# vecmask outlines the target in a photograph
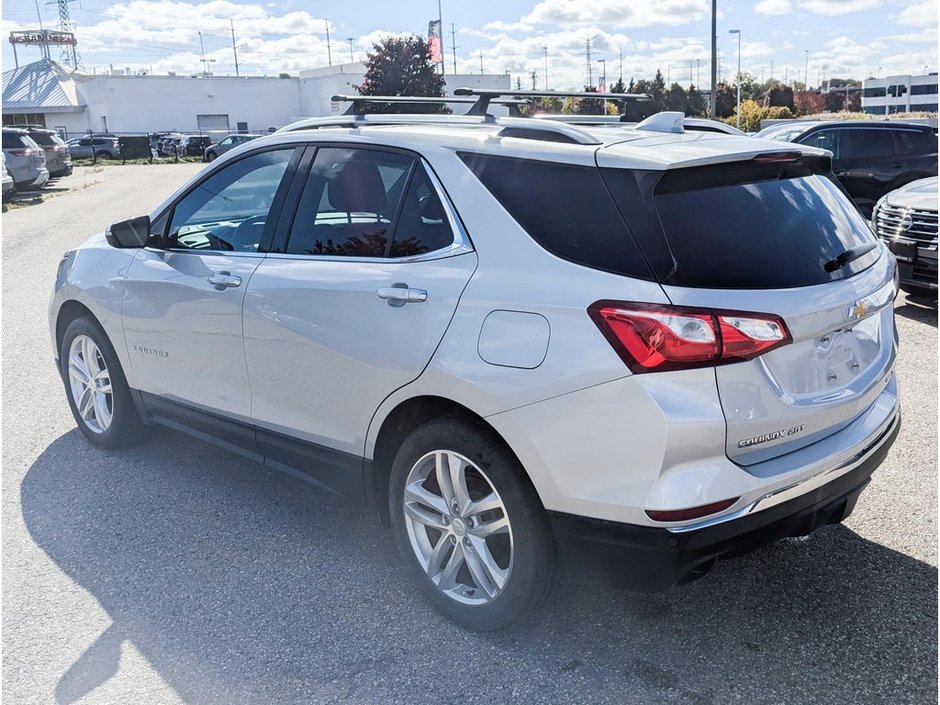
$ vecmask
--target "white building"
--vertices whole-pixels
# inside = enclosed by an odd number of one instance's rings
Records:
[[[879,115],[919,111],[938,112],[938,76],[936,72],[926,75],[902,75],[868,79],[863,82],[862,109],[865,113]]]
[[[92,132],[141,133],[171,130],[186,132],[266,131],[301,118],[334,114],[343,108],[329,99],[336,93],[356,94],[355,85],[363,83],[365,66],[357,62],[304,71],[297,77],[245,77],[150,75],[100,75],[77,72],[46,59],[3,73],[3,125],[39,124],[56,129],[68,137]],[[445,75],[446,92],[462,86],[497,88],[511,88],[509,75]]]

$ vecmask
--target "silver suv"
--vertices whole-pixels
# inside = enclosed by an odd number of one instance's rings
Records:
[[[208,166],[149,215],[119,223],[63,256],[49,313],[54,349],[75,421],[91,443],[111,449],[150,434],[145,425],[156,422],[203,438],[365,504],[387,516],[406,570],[434,605],[468,629],[499,629],[535,609],[552,583],[558,547],[604,553],[637,588],[661,589],[702,576],[720,557],[845,519],[897,435],[900,419],[894,368],[897,344],[892,305],[897,289],[895,261],[830,174],[830,155],[818,149],[719,134],[685,133],[675,115],[661,114],[635,126],[592,130],[542,120],[480,116],[353,116],[301,122],[233,150]]]

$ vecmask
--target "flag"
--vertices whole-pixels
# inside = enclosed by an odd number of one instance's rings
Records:
[[[597,91],[599,93],[606,93],[606,78],[600,78],[598,82]]]
[[[441,20],[429,21],[428,42],[429,53],[432,63],[442,63]]]

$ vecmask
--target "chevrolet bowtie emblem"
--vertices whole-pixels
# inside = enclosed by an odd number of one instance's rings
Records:
[[[871,307],[871,304],[866,300],[864,300],[855,302],[855,304],[849,308],[849,317],[855,319],[859,319],[865,316]]]

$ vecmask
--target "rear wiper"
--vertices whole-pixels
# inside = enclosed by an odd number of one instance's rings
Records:
[[[827,262],[823,265],[826,272],[835,272],[853,261],[872,251],[878,246],[878,242],[870,242],[849,249],[843,252],[833,259]]]

